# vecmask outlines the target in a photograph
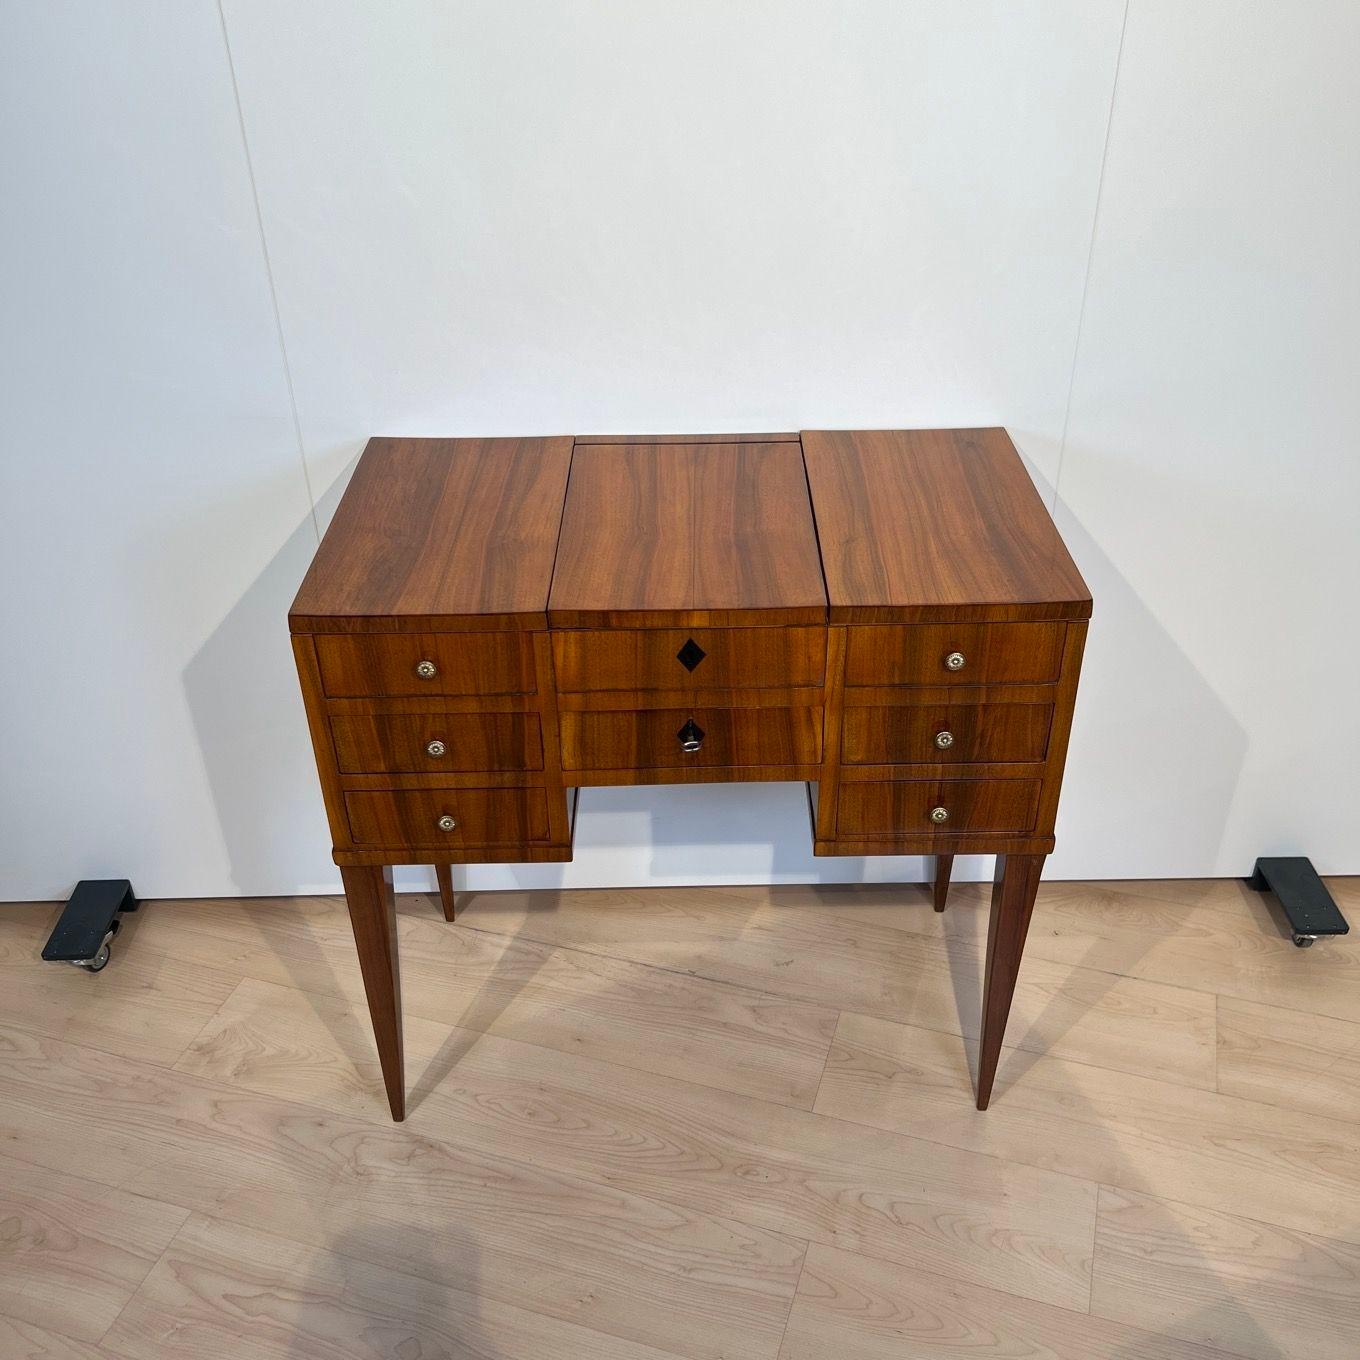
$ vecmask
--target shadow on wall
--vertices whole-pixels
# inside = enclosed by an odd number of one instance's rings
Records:
[[[1058,846],[1050,866],[1063,878],[1186,877],[1215,872],[1249,745],[1247,733],[1188,656],[1059,497],[1053,516],[1094,597],[1094,612],[1087,643],[1056,833]]]
[[[311,516],[305,518],[184,669],[183,683],[231,867],[233,886],[240,895],[272,895],[295,890],[337,891],[339,878],[330,861],[329,840],[287,628],[286,613],[317,544]]]

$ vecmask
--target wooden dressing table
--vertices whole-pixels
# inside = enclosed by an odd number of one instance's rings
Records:
[[[454,919],[451,863],[562,861],[572,858],[572,790],[592,786],[691,782],[806,781],[816,855],[924,854],[932,857],[935,910],[943,910],[955,853],[998,855],[988,939],[977,1104],[987,1106],[1039,877],[1053,831],[1091,598],[1004,429],[747,435],[491,439],[374,439],[369,442],[290,613],[291,632],[334,848],[341,869],[392,1115],[402,1120],[405,1098],[392,864],[435,864],[446,918]]]

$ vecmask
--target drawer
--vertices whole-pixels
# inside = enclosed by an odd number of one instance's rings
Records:
[[[746,628],[643,630],[589,630],[553,632],[552,638],[558,689],[565,692],[821,686],[825,669],[826,629],[822,627],[754,627]]]
[[[562,712],[559,716],[563,770],[599,770],[818,764],[821,756],[821,708],[768,708],[732,709],[675,709],[634,711]],[[685,751],[686,736],[699,742],[697,751]],[[684,730],[692,720],[698,735]]]
[[[430,713],[419,714],[342,716],[331,719],[331,730],[339,768],[344,773],[438,773],[446,771],[510,771],[542,769],[541,727],[536,713]]]
[[[488,789],[459,789],[356,792],[344,794],[353,838],[356,844],[380,846],[448,846],[514,844],[548,840],[546,793],[540,788]],[[453,817],[455,824],[449,831],[439,827],[441,817]]]
[[[848,629],[845,683],[852,686],[893,685],[977,685],[999,683],[1048,683],[1058,679],[1064,626],[1050,623],[1022,624],[930,624],[891,626],[855,626]]]
[[[888,782],[844,782],[839,786],[837,836],[878,835],[917,836],[927,834],[980,833],[1017,833],[1029,831],[1035,823],[1041,784],[1038,780],[992,779],[984,780],[908,780]],[[934,808],[945,808],[948,820],[937,823],[930,817]]]
[[[531,634],[523,632],[465,632],[428,634],[373,634],[315,635],[314,639],[323,689],[328,697],[533,693],[536,688]]]
[[[879,707],[850,707],[843,710],[842,759],[846,764],[887,764],[953,762],[1018,762],[1042,760],[1046,753],[1053,711],[1053,705],[1021,703],[987,703],[975,705],[926,704]]]

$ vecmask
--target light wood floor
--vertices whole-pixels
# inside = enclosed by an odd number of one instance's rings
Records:
[[[448,926],[427,896],[400,900],[411,1118],[388,1121],[344,905],[337,899],[152,902],[130,920],[101,976],[37,961],[57,906],[0,906],[0,1358],[295,1358],[701,1360],[1214,1360],[1307,1360],[1360,1355],[1360,935],[1296,951],[1260,899],[1236,882],[1049,884],[1041,890],[991,1111],[971,1106],[985,890],[963,884],[938,918],[920,889],[727,889],[475,895]],[[1360,879],[1331,883],[1343,909],[1360,919]]]

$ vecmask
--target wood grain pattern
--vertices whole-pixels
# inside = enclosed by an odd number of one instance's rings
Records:
[[[694,708],[678,709],[563,713],[561,720],[563,767],[565,771],[625,769],[731,767],[798,764],[815,765],[821,760],[821,708],[745,709]],[[678,734],[691,719],[703,733],[700,750],[685,752]]]
[[[340,869],[375,1039],[392,1116],[399,1123],[405,1116],[404,1051],[400,973],[391,872],[388,868],[376,867]]]
[[[822,1113],[1076,1175],[1103,1184],[1197,1207],[1229,1210],[1245,1218],[1360,1244],[1360,1159],[1355,1158],[1357,1127],[1347,1122],[1260,1104],[1166,1081],[1005,1047],[997,1074],[998,1098],[983,1119],[975,1109],[968,1057],[958,1051],[957,1041],[929,1030],[843,1013],[816,1107]]]
[[[855,764],[882,764],[1041,761],[1046,752],[1053,711],[1051,704],[930,704],[921,706],[849,707],[843,717],[842,760]],[[936,739],[945,732],[951,744],[941,748]]]
[[[1004,429],[869,431],[803,431],[802,443],[816,516],[832,623],[914,622],[936,618],[952,620],[1082,619],[1090,616],[1091,597]]]
[[[416,1086],[431,1085],[429,1066],[446,1044],[453,1050],[481,1033],[535,1046],[549,1053],[598,1059],[610,1064],[804,1109],[811,1108],[838,1017],[833,1009],[611,960],[468,931],[449,933],[427,919],[424,929],[402,929],[403,989]],[[372,1117],[377,1113],[372,1078],[378,1073],[370,1048],[360,1033],[351,1053],[336,1048],[331,1032],[351,1028],[344,1023],[364,996],[355,978],[347,977],[339,991],[322,969],[291,960],[284,984],[245,979],[176,1065],[178,1070],[236,1083],[263,1094],[293,1099],[318,1082],[342,1094],[345,1112]],[[300,991],[300,980],[332,988],[332,993]],[[449,934],[475,937],[448,947]]]
[[[826,598],[801,453],[796,443],[580,445],[574,454],[549,605],[549,619],[554,627],[642,626],[822,623],[826,618]]]
[[[996,1072],[1043,865],[1043,856],[1009,854],[997,857],[990,909],[983,991],[983,1011],[979,1049],[977,1108],[986,1111],[991,1097]]]
[[[352,792],[344,795],[355,843],[362,845],[404,847],[445,847],[462,851],[466,847],[501,844],[512,845],[549,839],[546,795],[541,788],[452,788],[439,790],[392,790],[381,792]],[[438,822],[450,815],[456,824],[447,831]]]
[[[1089,1247],[1094,1215],[1094,1188],[1069,1177],[1011,1171],[991,1158],[960,1155],[887,1133],[865,1134],[800,1111],[634,1069],[620,1086],[620,1068],[483,1034],[475,1043],[454,1038],[458,1080],[426,1082],[410,1111],[409,1129],[448,1138],[470,1152],[491,1153],[670,1203],[689,1212],[718,1215],[760,1230],[806,1240],[858,1240],[876,1255],[903,1262],[946,1261],[961,1277],[1079,1308],[1089,1293]],[[276,1081],[294,1080],[294,1090],[348,1113],[352,1098],[311,1064],[275,1065]],[[865,1160],[847,1156],[853,1137]]]
[[[45,913],[43,931],[33,930],[28,948],[0,959],[0,991],[9,1003],[7,1023],[59,1039],[75,1034],[102,1050],[173,1063],[231,993],[237,979],[230,971],[217,969],[209,959],[190,966],[138,939],[142,913],[124,917],[116,949],[121,967],[94,975],[68,966],[38,965],[39,952],[59,913]]]
[[[906,627],[860,626],[848,628],[846,679],[847,686],[884,685],[964,686],[1011,683],[1047,683],[1058,679],[1064,628],[1058,625],[1041,623],[1009,624],[941,623]],[[966,659],[959,670],[949,670],[944,659],[956,651]]]
[[[940,779],[842,783],[838,794],[837,836],[895,836],[1002,832],[1025,833],[1033,827],[1040,789],[1039,781],[1023,779]],[[938,825],[931,820],[931,811],[942,806],[948,814],[948,821]]]
[[[561,1357],[589,1354],[605,1360],[666,1360],[664,1351],[481,1298],[475,1294],[285,1238],[194,1216],[106,1337],[109,1354],[136,1360],[152,1355],[168,1360],[283,1360],[295,1356],[323,1356],[330,1360],[374,1360],[378,1357],[447,1357],[451,1360],[483,1360],[487,1356],[522,1355]]]
[[[48,969],[52,998],[31,1015],[24,991],[0,987],[0,1181],[0,1235],[0,1354],[20,1360],[159,1360],[180,1355],[388,1354],[405,1343],[438,1354],[612,1355],[617,1344],[693,1360],[1048,1356],[1055,1360],[1263,1360],[1348,1356],[1357,1300],[1360,1127],[1346,1098],[1346,1055],[1360,938],[1297,952],[1256,895],[1227,882],[1042,885],[997,1080],[1008,1089],[985,1116],[977,1114],[959,1018],[976,1023],[986,890],[959,882],[942,917],[920,887],[811,887],[467,894],[458,925],[442,924],[428,894],[401,899],[394,920],[404,951],[412,1109],[402,1129],[388,1124],[344,905],[336,898],[148,903],[104,976]],[[162,969],[242,979],[175,1061],[153,1026],[127,1025],[114,1051],[96,1049],[109,1014],[59,1006],[139,957]],[[28,967],[59,907],[0,906],[0,966]],[[202,1013],[190,992],[166,997],[159,1024],[184,1031]],[[1205,989],[1221,986],[1287,1000],[1287,1006]],[[1340,902],[1360,902],[1355,882],[1331,882]],[[121,1293],[112,1330],[92,1336]],[[1337,1086],[1322,1060],[1335,1045]]]
[[[1050,850],[1090,598],[1003,430],[580,439],[566,440],[372,440],[289,616],[337,864],[355,870],[434,860],[445,920],[454,918],[451,863],[563,861],[572,855],[567,786],[760,780],[819,782],[811,801],[815,854],[934,854],[941,905],[955,853],[1042,855]],[[827,552],[838,584],[832,611],[822,573]],[[677,733],[688,720],[704,731],[685,751]],[[957,741],[936,745],[935,723],[957,725]],[[993,1006],[987,1062],[999,1043]]]
[[[331,731],[340,772],[403,772],[439,774],[451,771],[514,771],[542,769],[543,749],[539,719],[534,714],[458,713],[428,712],[416,715],[339,716],[331,718]],[[444,749],[437,756],[426,749],[435,741]]]
[[[1268,1006],[1221,996],[1217,1004],[1217,1086],[1221,1092],[1296,1110],[1312,1111],[1324,1117],[1345,1119],[1360,1126],[1360,1023]]]
[[[478,629],[546,627],[546,607],[571,451],[570,438],[476,439],[373,438],[366,447],[290,611],[292,631]]]
[[[240,1087],[119,1059],[104,1061],[87,1049],[50,1042],[13,1051],[0,1042],[0,1080],[5,1081],[7,1123],[32,1164],[67,1169],[88,1147],[88,1129],[96,1121],[103,1133],[102,1166],[131,1193],[171,1192],[176,1203],[223,1224],[240,1224],[408,1274],[428,1286],[449,1288],[645,1343],[653,1341],[700,1360],[761,1360],[775,1352],[804,1245],[783,1236],[506,1157],[457,1145],[456,1128],[417,1133],[335,1114],[323,1106],[256,1096]],[[412,1059],[423,1062],[438,1052],[448,1028],[412,1025]],[[328,1032],[305,1074],[328,1072],[353,1086]],[[257,1339],[245,1319],[237,1319],[233,1340],[238,1348]],[[367,1037],[357,1024],[350,1029],[356,1050],[372,1055]],[[156,1360],[155,1346],[147,1346],[134,1360]]]
[[[552,641],[557,687],[564,696],[573,693],[668,691],[691,692],[728,688],[736,689],[783,688],[821,685],[825,673],[826,629],[799,627],[795,628],[698,628],[645,630],[623,629],[552,632]],[[677,656],[691,640],[706,654],[690,670]]]
[[[939,1275],[919,1272],[851,1251],[815,1244],[809,1248],[779,1360],[887,1360],[1051,1360],[1229,1360],[1228,1354],[1131,1326],[998,1293]]]
[[[461,916],[470,926],[668,969],[694,970],[711,979],[972,1039],[979,1037],[987,908],[980,885],[962,883],[951,886],[951,910],[942,918],[932,913],[927,892],[914,885],[851,888],[805,887],[594,891],[563,894],[545,911],[532,894],[486,893],[469,895]],[[1067,961],[1052,963],[1040,956],[1053,918],[1043,911],[1017,984],[1008,1036],[1012,1047],[1211,1090],[1214,1086],[1214,998],[1188,988],[1149,983]],[[956,1066],[967,1074],[962,1049]]]
[[[314,639],[323,690],[327,697],[407,695],[424,699],[447,695],[533,694],[535,681],[531,638],[522,633],[317,635]],[[416,670],[425,661],[434,665],[436,673],[427,679]]]
[[[81,1341],[100,1340],[185,1221],[186,1211],[168,1203],[128,1193],[77,1175],[74,1167],[62,1173],[44,1172],[0,1155],[0,1314],[22,1322],[50,1327]]]
[[[1252,1360],[1351,1360],[1360,1331],[1360,1246],[1273,1227],[1225,1213],[1163,1201],[1147,1195],[1101,1187],[1097,1227],[1092,1314],[1121,1321],[1138,1320],[1164,1334],[1218,1347]]]

